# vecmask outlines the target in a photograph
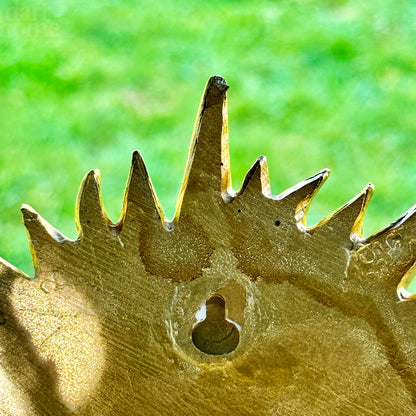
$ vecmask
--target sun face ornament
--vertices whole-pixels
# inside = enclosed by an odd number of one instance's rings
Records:
[[[63,236],[28,205],[21,207],[36,271],[33,279],[2,259],[0,263],[0,414],[17,416],[74,415],[361,415],[416,415],[416,313],[414,296],[406,290],[416,271],[416,205],[391,225],[368,237],[362,237],[362,221],[374,187],[370,183],[356,197],[311,228],[305,220],[312,199],[330,172],[322,171],[278,195],[271,194],[265,157],[259,157],[247,174],[238,193],[231,189],[225,79],[216,75],[207,82],[197,117],[186,169],[173,221],[166,220],[139,152],[134,151],[120,221],[114,225],[107,217],[101,199],[99,171],[92,171],[84,178],[77,198],[76,220],[79,236],[74,241]]]

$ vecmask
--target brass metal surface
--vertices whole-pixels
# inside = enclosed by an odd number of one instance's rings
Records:
[[[165,219],[139,151],[134,152],[120,222],[111,224],[103,208],[98,170],[88,173],[81,185],[76,207],[79,238],[70,241],[27,205],[22,208],[35,267],[35,276],[32,280],[4,260],[0,261],[0,414],[17,416],[74,415],[349,415],[414,415],[416,403],[416,312],[414,298],[406,289],[415,274],[416,248],[416,205],[391,225],[367,238],[362,237],[362,221],[374,187],[370,184],[349,202],[313,227],[307,225],[306,216],[311,200],[330,172],[326,169],[276,196],[271,194],[265,157],[259,157],[247,174],[240,192],[231,189],[225,80],[217,75],[208,81],[196,121],[186,170],[173,221]]]

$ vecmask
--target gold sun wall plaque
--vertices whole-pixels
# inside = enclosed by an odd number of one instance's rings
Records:
[[[225,80],[217,75],[207,82],[196,121],[186,170],[173,221],[166,220],[140,154],[134,151],[120,221],[115,225],[108,219],[102,204],[98,170],[89,172],[82,183],[76,205],[77,240],[67,239],[28,205],[22,208],[35,268],[33,280],[2,259],[0,266],[0,414],[16,416],[115,415],[254,415],[360,415],[416,415],[416,313],[414,297],[406,289],[416,269],[416,204],[395,222],[367,238],[362,237],[363,216],[373,191],[371,184],[345,205],[314,226],[307,226],[306,216],[311,200],[330,172],[326,169],[276,196],[271,194],[266,161],[262,156],[252,165],[238,193],[231,189]]]

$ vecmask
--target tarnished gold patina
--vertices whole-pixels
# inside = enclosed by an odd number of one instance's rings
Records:
[[[217,76],[207,82],[196,123],[184,179],[173,221],[166,221],[139,153],[134,151],[120,222],[113,224],[107,217],[102,204],[98,171],[90,171],[81,185],[77,205],[78,239],[69,241],[28,206],[22,208],[35,266],[35,279],[31,279],[2,259],[0,266],[0,414],[17,416],[130,415],[273,415],[414,415],[416,400],[416,309],[406,288],[415,273],[416,247],[416,206],[381,231],[365,239],[361,234],[364,213],[374,188],[371,184],[344,206],[314,226],[307,226],[306,213],[313,197],[330,172],[326,169],[279,195],[271,195],[265,157],[260,157],[249,171],[239,192],[232,191],[230,175],[225,80]]]

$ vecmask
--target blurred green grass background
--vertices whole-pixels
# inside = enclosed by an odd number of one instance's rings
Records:
[[[26,236],[19,209],[22,203],[28,203],[68,237],[75,238],[74,205],[78,187],[84,175],[93,167],[101,170],[105,207],[112,221],[118,220],[132,150],[141,149],[157,192],[168,217],[172,216],[185,165],[189,142],[202,89],[209,76],[221,73],[229,83],[230,146],[234,189],[238,189],[246,172],[259,154],[266,154],[269,162],[272,192],[276,194],[326,167],[332,169],[332,175],[312,203],[307,223],[313,224],[357,194],[371,180],[376,189],[365,220],[365,235],[370,234],[394,220],[416,202],[415,1],[372,0],[361,2],[344,0],[310,1],[182,1],[52,0],[48,2],[35,0],[15,1],[2,0],[0,4],[0,170],[0,255],[28,273],[33,274]]]

